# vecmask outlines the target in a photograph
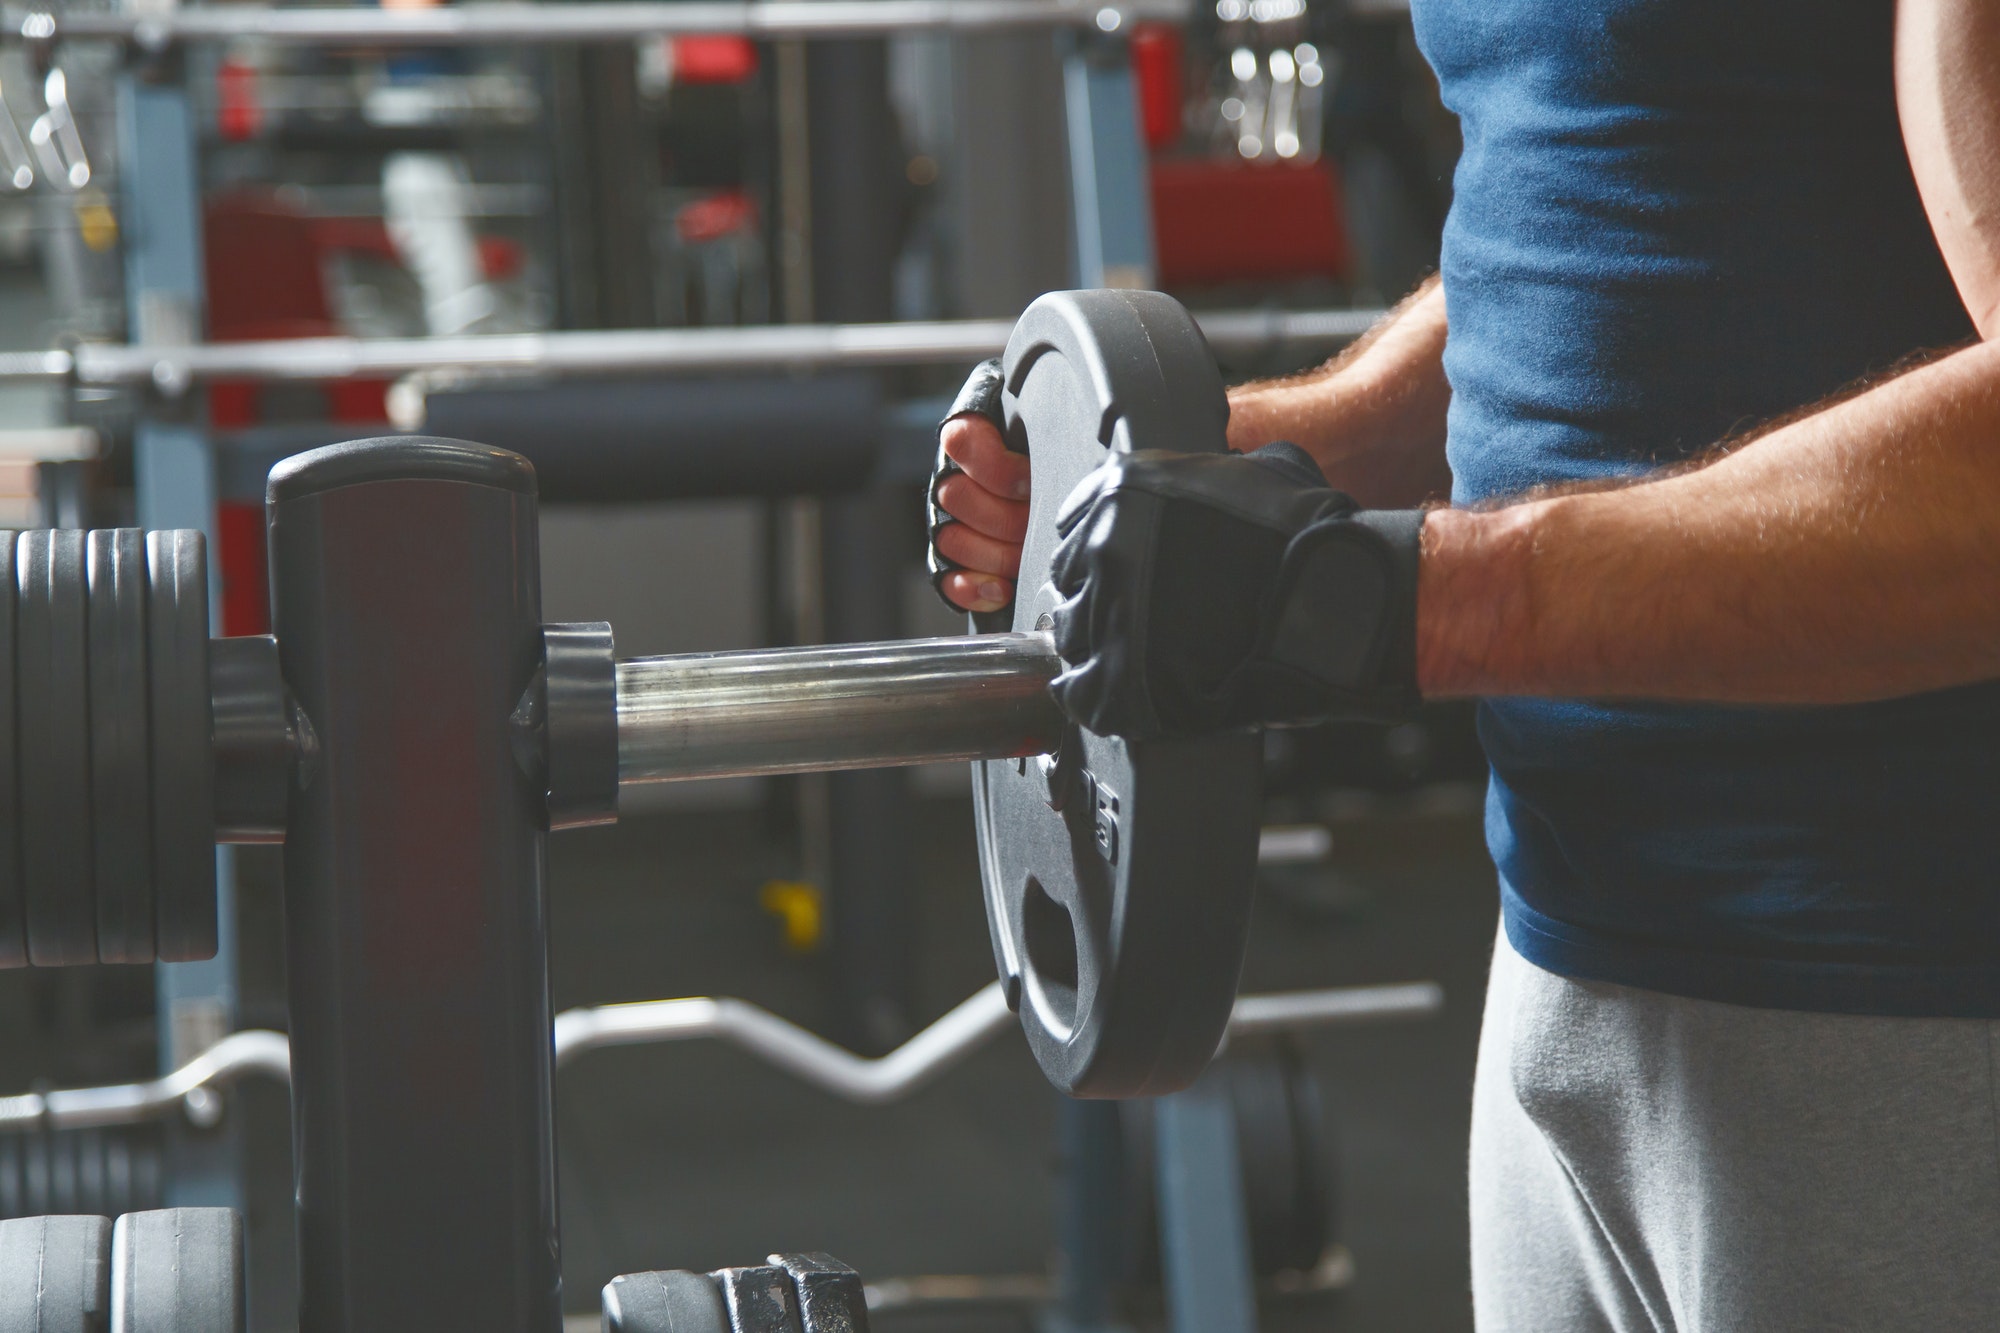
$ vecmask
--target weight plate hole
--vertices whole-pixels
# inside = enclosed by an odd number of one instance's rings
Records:
[[[1073,919],[1067,908],[1050,896],[1037,879],[1029,878],[1024,896],[1023,933],[1030,970],[1029,978],[1036,1006],[1052,1031],[1065,1040],[1076,1019],[1078,976],[1078,956]]]

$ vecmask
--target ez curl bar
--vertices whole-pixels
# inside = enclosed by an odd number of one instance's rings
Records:
[[[306,1333],[397,1328],[554,1330],[560,1323],[546,939],[546,834],[615,818],[621,785],[648,781],[972,759],[984,891],[1002,992],[1049,1079],[1072,1096],[1140,1096],[1185,1088],[1215,1054],[1233,1013],[1257,855],[1261,743],[1252,732],[1139,743],[1090,734],[1063,718],[1045,687],[1060,667],[1044,629],[1059,501],[1113,449],[1220,450],[1227,409],[1213,356],[1187,312],[1159,293],[1103,291],[1045,295],[1017,323],[1004,355],[1006,436],[1034,460],[1029,526],[1012,629],[965,638],[615,661],[610,626],[541,623],[535,473],[518,455],[457,441],[408,436],[335,445],[286,460],[266,490],[274,636],[208,639],[205,552],[196,532],[26,532],[0,545],[0,959],[16,964],[201,957],[215,949],[213,841],[283,841],[302,1321]]]

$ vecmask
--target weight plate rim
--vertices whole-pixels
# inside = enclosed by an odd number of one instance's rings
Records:
[[[154,1333],[155,1329],[200,1330],[204,1333],[244,1333],[243,1241],[241,1216],[233,1209],[196,1207],[152,1210],[121,1215],[113,1224],[111,1238],[110,1333]]]
[[[22,782],[21,824],[24,903],[30,960],[39,967],[97,961],[91,781],[89,760],[88,623],[84,531],[57,529],[26,532],[17,544],[17,670],[20,772],[36,779]]]
[[[142,529],[100,529],[89,534],[88,568],[89,642],[95,903],[99,962],[132,963],[152,961],[156,950],[153,880],[149,682],[147,678],[146,553]]]
[[[1079,995],[1066,1034],[1038,1013],[1025,925],[1019,913],[1029,857],[1002,845],[998,830],[1013,805],[1033,812],[1036,800],[1024,790],[1040,775],[989,760],[975,776],[976,820],[996,962],[1005,978],[1011,961],[1019,973],[1019,1014],[1032,1051],[1050,1081],[1070,1095],[1124,1097],[1170,1092],[1190,1084],[1213,1057],[1235,998],[1254,882],[1261,748],[1253,734],[1131,745],[1115,738],[1086,737],[1087,769],[1118,771],[1120,814],[1111,832],[1123,845],[1105,880],[1109,902],[1063,901],[1079,931],[1096,915],[1106,923],[1096,949],[1110,962],[1086,996],[1079,965]],[[1064,292],[1040,297],[1017,322],[1005,355],[1003,403],[1011,445],[1021,436],[1023,391],[1032,393],[1032,372],[1047,356],[1057,356],[1089,401],[1091,439],[1103,449],[1166,437],[1221,448],[1227,415],[1219,371],[1191,316],[1173,298],[1154,292]],[[1199,815],[1209,843],[1200,858],[1234,893],[1163,879],[1173,893],[1148,885],[1152,828]],[[1175,754],[1215,766],[1216,786],[1236,794],[1232,811],[1206,809],[1186,792],[1154,789]],[[1052,480],[1031,498],[1031,531],[1045,538],[1069,484]],[[1081,811],[1072,805],[1040,826],[1049,843],[1089,844]],[[1032,571],[1021,579],[1013,629],[1032,630],[1047,601]],[[1164,1006],[1128,979],[1145,973],[1178,981]]]
[[[208,598],[205,545],[200,532],[172,529],[146,534],[147,618],[156,952],[161,961],[194,961],[214,957],[218,946],[213,799],[212,706],[208,676]]]
[[[111,1223],[106,1217],[90,1215],[38,1215],[0,1220],[0,1275],[25,1257],[32,1266],[34,1283],[0,1285],[0,1333],[40,1333],[45,1328],[102,1328],[108,1311]]]
[[[19,531],[0,528],[0,967],[20,967],[29,963],[20,839],[23,812],[19,805],[21,786],[18,758],[17,715],[17,600],[16,549]]]

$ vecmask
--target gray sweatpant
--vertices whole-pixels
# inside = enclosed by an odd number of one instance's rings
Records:
[[[1480,1333],[1569,1333],[1583,1330],[1787,1333],[1792,1330],[2000,1330],[2000,1023],[1982,1020],[1860,1017],[1748,1008],[1557,977],[1522,960],[1502,938],[1495,952],[1475,1081],[1470,1170],[1472,1287]]]

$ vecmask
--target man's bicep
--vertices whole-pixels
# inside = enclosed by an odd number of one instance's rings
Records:
[[[1985,339],[2000,337],[2000,5],[1991,0],[1898,0],[1895,48],[1897,97],[1905,142],[1927,214],[1965,306]]]

